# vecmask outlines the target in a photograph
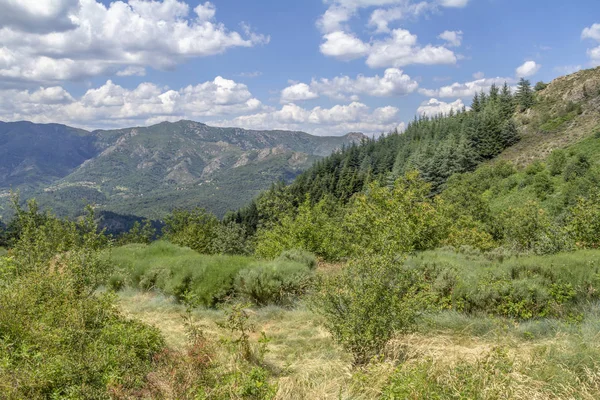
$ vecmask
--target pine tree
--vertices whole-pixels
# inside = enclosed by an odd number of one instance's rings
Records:
[[[521,111],[524,111],[530,108],[534,105],[534,97],[533,92],[530,81],[526,79],[522,77],[519,83],[516,95],[517,102],[520,107]]]
[[[495,103],[498,101],[499,95],[499,90],[496,84],[492,84],[492,85],[490,89],[489,98],[490,102]]]
[[[509,85],[505,82],[502,88],[499,98],[501,115],[503,120],[507,120],[511,118],[514,112],[514,101],[512,93]]]
[[[476,93],[473,99],[471,107],[474,112],[480,112],[482,108],[481,105],[479,98],[479,94]]]

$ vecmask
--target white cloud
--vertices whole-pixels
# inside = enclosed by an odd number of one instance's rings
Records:
[[[129,125],[146,124],[161,120],[198,119],[233,116],[245,113],[255,113],[266,109],[261,102],[252,96],[246,85],[219,77],[213,80],[196,85],[192,85],[176,90],[169,90],[150,83],[143,83],[134,89],[127,89],[116,84],[109,80],[102,86],[89,90],[77,100],[61,87],[41,88],[35,91],[11,89],[7,90],[0,90],[0,120],[30,120],[36,122],[56,122],[92,128],[105,127],[121,127]]]
[[[572,74],[581,70],[583,66],[579,65],[567,65],[565,66],[558,66],[554,68],[554,72],[555,71],[563,75],[567,75]]]
[[[207,2],[196,7],[192,12],[186,2],[175,0],[153,1],[140,0],[116,1],[107,6],[94,0],[44,0],[28,1],[0,0],[0,6],[3,11],[0,21],[0,80],[13,84],[18,81],[49,83],[115,73],[129,67],[152,67],[160,69],[171,68],[189,58],[215,55],[235,47],[249,47],[268,42],[269,38],[249,32],[240,33],[228,30],[223,24],[213,21],[215,9],[211,3]],[[6,22],[5,10],[23,11],[21,16],[12,22]],[[29,29],[29,24],[34,25],[40,21],[42,29]],[[66,26],[61,20],[70,21]]]
[[[146,75],[146,71],[144,67],[135,67],[131,66],[117,72],[116,75],[121,77],[130,76],[144,76]]]
[[[447,42],[449,47],[450,46],[457,47],[461,46],[463,37],[463,32],[461,31],[445,31],[437,37]]]
[[[326,96],[333,99],[340,100],[356,100],[359,95],[365,95],[377,97],[402,96],[412,93],[418,89],[418,83],[401,70],[394,68],[386,69],[383,76],[376,75],[371,77],[362,75],[358,75],[355,80],[348,76],[341,76],[330,79],[323,78],[318,80],[313,79],[309,86],[303,83],[293,85],[285,89],[282,93],[281,100],[283,103],[292,102],[299,100],[311,99],[320,96]],[[298,92],[304,94],[295,98]]]
[[[592,27],[586,27],[582,32],[582,36],[581,34],[582,39],[592,39],[600,42],[600,24],[596,23],[591,26]]]
[[[429,45],[423,47],[417,43],[417,37],[406,30],[400,29],[390,30],[389,23],[435,11],[439,6],[448,7],[457,7],[460,3],[466,6],[467,0],[445,0],[439,3],[426,1],[414,2],[410,0],[326,0],[329,6],[325,13],[319,18],[317,25],[323,33],[323,41],[320,48],[322,54],[344,61],[367,57],[367,64],[372,68],[389,67],[401,67],[412,64],[455,64],[458,57],[446,47]],[[378,7],[371,13],[367,26],[374,28],[376,34],[388,34],[379,40],[365,41],[351,31],[348,23],[352,17],[359,15],[362,8]],[[462,40],[462,31],[447,31],[441,35],[447,42],[449,46],[458,46]]]
[[[424,47],[419,46],[417,42],[417,36],[404,29],[397,29],[392,32],[390,37],[384,40],[374,42],[371,47],[367,61],[368,65],[373,68],[390,67],[401,67],[413,64],[424,64],[428,65],[439,64],[454,64],[458,61],[456,55],[450,50],[442,46],[437,46],[427,45]]]
[[[589,27],[584,29],[581,35],[582,39],[591,39],[600,42],[600,24],[596,23]],[[600,66],[600,45],[599,47],[588,49],[587,54],[590,59],[591,65],[596,66]]]
[[[587,54],[590,59],[591,64],[594,66],[599,66],[600,64],[600,46],[595,48],[587,50]]]
[[[534,61],[526,61],[525,63],[520,66],[516,69],[516,76],[519,77],[525,77],[523,78],[529,77],[534,75],[540,70],[541,66]]]
[[[369,20],[369,26],[374,27],[376,33],[386,33],[390,31],[389,26],[390,23],[411,17],[416,17],[434,9],[431,4],[424,1],[421,2],[412,4],[408,2],[405,2],[400,6],[389,8],[379,8],[373,11]]]
[[[358,131],[368,134],[377,134],[389,132],[395,129],[404,130],[404,124],[398,120],[398,109],[390,106],[378,108],[371,110],[367,105],[357,102],[346,105],[339,105],[329,108],[316,107],[311,109],[306,109],[294,104],[286,104],[279,110],[265,112],[241,116],[232,119],[220,120],[212,123],[218,126],[232,126],[253,129],[277,129],[300,130],[319,135],[342,135],[349,132]]]
[[[481,91],[488,92],[492,85],[502,86],[505,82],[509,84],[513,84],[516,82],[514,78],[507,78],[498,77],[494,78],[487,78],[477,79],[473,81],[462,83],[456,82],[450,85],[442,87],[438,89],[419,89],[419,93],[429,97],[454,98],[470,98]]]
[[[320,49],[322,54],[342,60],[347,61],[363,57],[369,53],[369,45],[363,42],[355,36],[341,31],[336,31],[323,36],[325,42],[321,44]]]
[[[472,75],[475,80],[479,80],[484,78],[485,74],[483,72],[479,71],[480,72],[477,72]]]
[[[306,100],[314,99],[320,96],[311,90],[311,89],[307,84],[303,83],[298,83],[285,88],[281,93],[281,103],[287,103]]]
[[[76,12],[79,5],[79,0],[0,0],[0,27],[8,27],[12,29],[24,32],[36,32],[40,33],[66,30],[73,29],[74,25],[70,15]]]
[[[468,4],[469,0],[438,0],[439,4],[444,7],[453,8],[462,8],[466,6]]]
[[[451,103],[447,103],[433,98],[429,100],[424,102],[423,102],[417,110],[418,115],[435,116],[442,114],[449,114],[451,110],[455,112],[462,110],[465,106],[462,100],[458,99]]]

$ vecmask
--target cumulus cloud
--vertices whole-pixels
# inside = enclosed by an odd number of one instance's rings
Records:
[[[419,93],[429,97],[452,98],[470,98],[481,91],[488,92],[493,84],[500,86],[505,83],[512,84],[516,83],[516,79],[508,77],[504,78],[500,77],[494,78],[484,78],[462,83],[456,82],[450,85],[442,87],[438,89],[419,89]]]
[[[320,47],[321,53],[327,56],[334,57],[343,61],[348,61],[363,57],[368,54],[371,47],[355,36],[341,31],[335,31],[323,36],[324,42]]]
[[[298,83],[290,86],[281,91],[281,102],[286,103],[307,100],[314,99],[320,96],[311,90],[310,86],[304,83]]]
[[[418,89],[418,83],[400,69],[392,68],[387,68],[381,78],[379,75],[371,76],[358,75],[355,79],[348,76],[341,76],[331,79],[323,78],[318,80],[313,79],[309,85],[302,83],[293,85],[283,90],[281,98],[282,103],[285,103],[315,98],[319,96],[325,96],[337,100],[357,100],[359,95],[364,95],[378,97],[400,96],[412,93]]]
[[[586,27],[582,32],[582,36],[581,34],[582,39],[592,39],[598,41],[600,41],[600,24],[596,23],[591,26],[592,27]]]
[[[457,47],[461,46],[463,37],[463,32],[461,31],[445,31],[437,37],[447,42],[449,47],[450,46]]]
[[[526,61],[525,63],[520,66],[516,69],[516,76],[518,77],[522,77],[526,78],[534,75],[540,70],[541,66],[534,61]]]
[[[437,46],[427,45],[423,47],[419,46],[417,42],[417,36],[412,34],[408,30],[400,29],[392,31],[391,36],[384,40],[374,42],[371,47],[367,61],[367,65],[373,68],[390,67],[401,67],[413,64],[423,64],[427,65],[440,64],[454,64],[458,61],[456,55],[450,50],[442,46]]]
[[[600,42],[600,24],[596,23],[591,26],[584,29],[581,35],[582,39],[591,39]],[[588,49],[587,54],[590,59],[591,64],[594,66],[600,66],[600,45],[599,47]]]
[[[144,0],[115,1],[106,6],[96,0],[46,0],[26,1],[0,0],[3,12],[0,18],[0,81],[13,83],[18,81],[49,83],[115,73],[131,67],[151,67],[159,69],[171,68],[189,58],[215,55],[235,47],[249,47],[268,42],[269,38],[246,30],[241,33],[229,30],[221,23],[214,21],[216,9],[210,2],[203,3],[191,10],[187,3],[179,0],[150,1]],[[15,19],[7,22],[5,10],[22,13],[21,17],[25,22]],[[39,20],[41,29],[30,29],[28,24],[36,25]]]
[[[8,27],[15,30],[23,32],[31,32],[44,33],[69,30],[75,27],[74,23],[70,16],[76,12],[79,6],[79,0],[0,0],[0,7],[2,11],[0,14],[0,28]]]
[[[422,103],[417,110],[418,115],[435,116],[442,114],[449,114],[451,111],[456,112],[462,110],[465,106],[462,100],[458,99],[451,103],[447,103],[433,98],[429,100]]]
[[[111,127],[119,127],[136,124],[147,124],[156,121],[190,118],[212,118],[258,112],[266,109],[260,101],[252,96],[246,85],[217,76],[214,80],[174,90],[166,89],[151,83],[142,83],[134,89],[127,89],[109,80],[102,86],[90,89],[79,98],[75,98],[62,87],[41,88],[36,91],[12,89],[0,90],[0,120],[30,120],[36,122],[57,122],[90,128]]]
[[[218,126],[230,126],[257,129],[275,129],[300,130],[319,135],[341,135],[351,132],[359,131],[368,134],[374,135],[389,132],[395,129],[404,130],[404,123],[400,122],[398,117],[399,109],[390,106],[377,108],[372,110],[365,104],[358,102],[353,102],[347,105],[337,105],[330,108],[317,107],[310,109],[306,109],[294,104],[288,104],[277,110],[241,116],[231,119],[222,120],[212,122]]]
[[[322,54],[344,61],[367,57],[367,64],[372,68],[391,67],[401,67],[412,64],[454,64],[457,60],[457,56],[445,46],[421,45],[417,44],[417,37],[406,30],[400,29],[390,30],[389,23],[406,18],[418,16],[434,10],[439,6],[448,7],[456,7],[457,0],[443,1],[439,3],[423,1],[419,2],[414,2],[410,0],[332,0],[329,7],[316,24],[323,33],[323,41],[320,48]],[[360,15],[359,11],[364,8],[377,7],[371,14],[367,26],[375,29],[375,33],[385,34],[384,38],[367,42],[351,32],[348,23],[353,16]],[[462,40],[462,31],[446,31],[442,35],[448,46],[458,46]]]

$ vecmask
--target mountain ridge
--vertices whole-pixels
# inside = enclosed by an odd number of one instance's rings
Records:
[[[20,189],[24,198],[35,197],[45,206],[53,208],[59,215],[76,215],[85,201],[99,206],[101,210],[159,218],[174,208],[200,206],[221,215],[229,209],[237,208],[277,180],[289,181],[317,160],[353,143],[357,143],[367,137],[355,132],[342,136],[315,136],[299,131],[273,130],[266,131],[210,126],[201,122],[182,120],[175,122],[165,121],[151,126],[89,131],[59,124],[36,124],[28,121],[0,122],[0,154],[12,155],[0,160],[0,198],[6,199],[10,189]]]

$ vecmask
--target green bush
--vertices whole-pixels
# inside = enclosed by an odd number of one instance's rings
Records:
[[[311,253],[307,251],[299,249],[293,249],[282,252],[278,259],[284,261],[290,261],[300,263],[306,266],[312,270],[316,269],[318,264],[316,257]]]
[[[274,261],[242,270],[237,274],[234,284],[234,289],[236,294],[258,305],[266,305],[271,304],[286,305],[306,292],[311,287],[313,276],[311,271],[305,264],[278,261]]]
[[[152,366],[152,357],[165,346],[157,329],[126,318],[118,312],[114,296],[108,293],[101,295],[96,293],[97,288],[105,283],[110,271],[110,264],[99,257],[98,252],[105,243],[104,235],[98,232],[92,213],[78,224],[59,220],[47,213],[41,219],[35,203],[31,202],[28,210],[16,209],[21,232],[10,257],[0,259],[0,364],[0,386],[3,398],[14,399],[62,398],[75,399],[110,399],[112,390],[121,388],[134,390],[141,387]]]
[[[293,261],[281,260],[270,263],[260,262],[253,258],[244,256],[210,255],[199,254],[193,250],[162,241],[158,241],[148,245],[129,245],[113,249],[111,253],[106,255],[119,269],[111,278],[111,283],[125,281],[127,285],[144,290],[156,290],[173,297],[178,301],[182,301],[188,292],[194,296],[200,305],[212,307],[236,295],[236,278],[240,272],[245,270],[247,275],[255,268],[268,275],[271,284],[279,279],[282,288],[289,287],[292,294],[299,291],[300,279],[294,284],[297,271],[301,269],[309,275],[309,267]],[[270,275],[265,265],[278,266]],[[271,294],[274,302],[279,300],[275,294]],[[278,295],[283,298],[289,295],[283,292]],[[292,276],[288,277],[284,275],[289,272]]]
[[[548,165],[551,176],[557,176],[563,173],[565,167],[567,162],[567,156],[565,150],[554,150],[550,155],[548,159]]]
[[[404,268],[402,261],[391,258],[371,256],[351,263],[339,274],[322,279],[311,301],[312,308],[325,319],[325,326],[339,344],[353,356],[354,364],[358,365],[367,363],[374,357],[381,355],[386,344],[395,334],[411,329],[418,311],[418,301],[415,296],[417,281],[416,275]]]
[[[582,251],[556,254],[551,256],[511,256],[510,253],[484,254],[479,255],[474,252],[460,253],[450,250],[435,250],[407,259],[407,267],[413,269],[415,274],[423,277],[426,282],[422,287],[422,293],[427,303],[435,309],[452,309],[471,314],[481,313],[524,320],[546,317],[570,318],[578,313],[578,308],[590,301],[595,301],[600,295],[600,263],[600,251]]]

